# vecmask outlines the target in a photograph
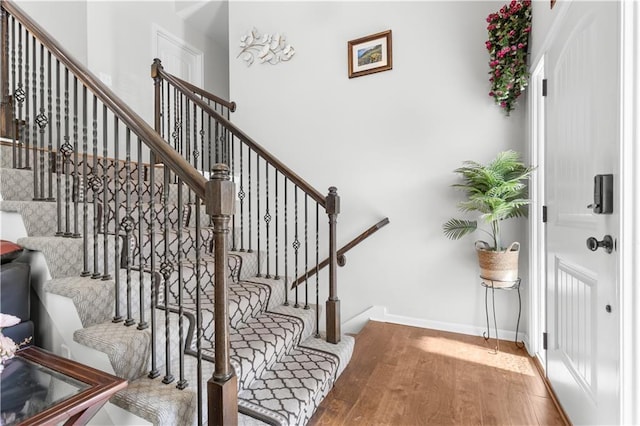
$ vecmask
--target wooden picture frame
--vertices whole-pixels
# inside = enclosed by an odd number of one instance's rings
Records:
[[[349,78],[358,77],[374,73],[390,70],[392,69],[392,30],[386,31],[352,40],[348,42],[348,72]]]

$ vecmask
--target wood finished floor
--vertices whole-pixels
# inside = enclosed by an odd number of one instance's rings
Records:
[[[499,354],[493,354],[482,337],[472,336],[370,321],[357,336],[353,358],[334,388],[320,406],[309,425],[507,425],[564,425],[563,420],[556,408],[534,363],[524,349],[517,349],[512,342],[501,341]]]

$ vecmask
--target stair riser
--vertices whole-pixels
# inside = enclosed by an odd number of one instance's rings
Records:
[[[23,220],[28,236],[54,236],[58,231],[58,221],[51,218],[57,218],[57,211],[58,207],[55,202],[37,201],[21,201],[10,200],[6,201],[0,201],[0,210],[5,211],[15,211],[19,213]],[[66,208],[61,208],[60,232],[66,231]],[[75,212],[75,208],[72,204],[69,209],[69,218],[70,231],[73,231]],[[94,208],[90,203],[87,207],[87,218],[94,218]],[[90,220],[87,224],[88,226],[87,230],[88,234],[92,234],[94,221]],[[80,218],[83,216],[83,204],[78,205],[78,213]],[[79,220],[79,231],[84,232],[80,227],[83,221]]]
[[[177,206],[173,204],[168,204],[166,211],[162,204],[153,204],[145,203],[141,204],[131,203],[127,214],[126,204],[120,204],[118,211],[118,221],[116,221],[115,208],[113,204],[108,204],[108,216],[106,221],[108,232],[115,232],[116,225],[122,222],[126,217],[131,217],[134,222],[137,235],[138,223],[142,223],[142,231],[146,233],[152,230],[152,225],[156,233],[167,224],[169,229],[174,230],[183,225],[186,221],[190,212],[189,206],[184,206],[181,215]],[[154,218],[151,214],[153,210]]]
[[[115,315],[115,295],[116,281],[79,277],[70,277],[48,281],[44,288],[47,292],[70,298],[74,303],[83,327],[87,327],[112,320]],[[131,304],[132,310],[130,316],[136,323],[140,323],[140,277],[138,271],[131,271]],[[121,268],[119,276],[120,313],[125,319],[129,317],[127,313],[127,271]],[[143,284],[143,311],[148,312],[150,308],[152,282],[150,274],[145,273],[142,280]],[[144,321],[149,322],[148,315]]]
[[[45,237],[27,237],[18,239],[17,243],[27,249],[41,251],[44,255],[52,278],[57,278],[81,275],[84,270],[83,238]],[[107,235],[108,251],[108,273],[113,276],[116,269],[115,259],[121,259],[120,251],[116,252],[116,237],[112,235]],[[104,235],[98,235],[97,244],[98,272],[104,276]],[[90,235],[87,239],[88,252],[87,263],[89,276],[94,273],[94,238]],[[119,242],[121,250],[123,244]]]
[[[106,186],[102,175],[87,175],[83,182],[86,187],[86,194],[87,200],[92,201],[95,199],[100,202],[105,202],[105,191],[108,205],[120,205],[126,201],[127,193],[129,194],[130,205],[135,205],[139,203],[147,203],[152,202],[156,204],[162,204],[165,196],[162,182],[155,181],[152,192],[150,182],[146,181],[139,181],[136,179],[128,180],[121,180],[107,179]],[[167,194],[167,204],[178,205],[178,184],[169,184]],[[183,188],[183,197],[187,194],[187,189]],[[186,198],[182,200],[186,205]]]
[[[105,353],[109,358],[114,369],[115,374],[128,380],[133,380],[145,376],[152,370],[152,353],[151,348],[153,339],[151,327],[139,331],[136,325],[126,326],[124,322],[115,323],[111,322],[106,322],[78,330],[74,334],[74,341]],[[167,375],[167,342],[169,342],[170,373],[175,377],[179,377],[179,359],[180,347],[185,347],[189,325],[189,318],[183,316],[181,322],[178,314],[170,312],[166,316],[166,311],[162,309],[155,309],[156,323],[155,345],[156,369],[160,375]],[[151,312],[147,311],[145,317],[151,319]]]
[[[28,200],[32,200],[38,197],[34,197],[34,181],[33,172],[29,170],[23,170],[3,168],[0,171],[0,192],[3,200],[17,200],[21,201]],[[60,184],[61,198],[66,199],[68,198],[64,195],[68,193],[64,190],[68,187],[69,201],[73,192],[73,183],[70,179],[68,183],[63,179]],[[53,184],[53,197],[57,197],[58,185],[54,179]],[[45,197],[48,197],[48,183],[45,183]],[[38,180],[38,190],[39,192],[41,182]]]
[[[210,254],[213,237],[213,231],[209,228],[202,228],[200,231],[200,238],[199,245],[196,245],[196,233],[195,229],[189,228],[176,231],[171,230],[164,233],[154,233],[155,245],[151,244],[152,235],[147,233],[143,234],[142,241],[137,241],[132,254],[132,263],[136,265],[141,264],[150,268],[152,251],[155,255],[158,263],[162,263],[168,260],[172,263],[176,262],[180,259],[195,259],[198,246],[202,256]],[[137,234],[133,236],[137,239]]]

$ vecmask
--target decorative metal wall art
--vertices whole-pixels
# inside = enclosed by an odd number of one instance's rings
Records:
[[[295,54],[295,49],[291,45],[286,43],[286,38],[282,35],[278,33],[260,35],[256,28],[241,37],[240,42],[240,53],[236,56],[246,62],[247,66],[251,66],[257,58],[261,64],[268,63],[274,65],[283,62],[289,61]]]

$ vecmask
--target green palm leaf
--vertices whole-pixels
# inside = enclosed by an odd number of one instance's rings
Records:
[[[477,221],[464,220],[460,219],[451,219],[443,225],[443,230],[446,236],[451,239],[457,240],[470,233],[471,233],[477,229]]]

